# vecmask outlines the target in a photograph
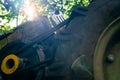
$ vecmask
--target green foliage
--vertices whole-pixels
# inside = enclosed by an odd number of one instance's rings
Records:
[[[0,3],[0,35],[6,34],[16,26],[13,26],[13,21],[16,20],[19,14],[19,12],[20,4],[22,0],[1,0]],[[14,25],[16,25],[15,23]]]
[[[24,17],[24,15],[22,16],[20,15],[20,11],[23,3],[28,0],[1,0],[0,3],[0,35],[6,34],[7,33],[13,29],[14,29],[15,26],[25,21],[23,20],[22,19],[20,22],[19,17]],[[67,19],[71,13],[72,8],[77,5],[80,6],[85,7],[89,5],[91,1],[92,0],[30,0],[34,2],[36,1],[37,3],[41,3],[38,5],[45,7],[44,10],[46,14],[44,15],[50,15],[51,13],[52,12],[56,10],[58,10],[62,12]],[[14,22],[16,23],[13,23]]]
[[[48,10],[49,8],[49,12],[52,12],[54,10],[59,10],[63,12],[61,13],[63,13],[65,17],[69,17],[69,16],[71,13],[72,8],[75,6],[80,6],[85,7],[89,5],[92,0],[48,0],[49,6]]]

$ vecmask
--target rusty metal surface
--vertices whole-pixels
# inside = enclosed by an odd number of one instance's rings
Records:
[[[4,38],[4,39],[0,41],[0,49],[4,47],[8,42],[7,38]]]
[[[8,42],[19,39],[26,43],[28,43],[32,41],[32,39],[33,39],[37,36],[42,34],[43,33],[47,32],[51,27],[49,22],[47,18],[48,17],[39,17],[37,20],[29,22],[23,23],[25,24],[20,25],[18,29],[13,32],[15,33],[13,33],[9,36],[8,36],[7,40],[8,38]]]

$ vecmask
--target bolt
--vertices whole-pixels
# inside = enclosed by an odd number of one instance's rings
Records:
[[[107,57],[107,62],[111,62],[110,63],[114,62],[115,59],[113,54],[109,54]]]

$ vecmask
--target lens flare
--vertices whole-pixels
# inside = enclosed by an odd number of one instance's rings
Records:
[[[42,7],[43,6],[39,6],[41,5],[37,2],[35,2],[28,0],[26,0],[23,5],[21,9],[21,13],[28,19],[26,20],[33,20],[37,18],[38,16],[42,14],[42,11],[44,11]]]

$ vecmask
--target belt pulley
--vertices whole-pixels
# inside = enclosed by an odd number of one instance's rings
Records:
[[[12,54],[11,54],[7,56],[2,60],[1,68],[2,72],[9,75],[10,74],[12,74],[18,69],[19,65],[19,59],[16,55]]]

